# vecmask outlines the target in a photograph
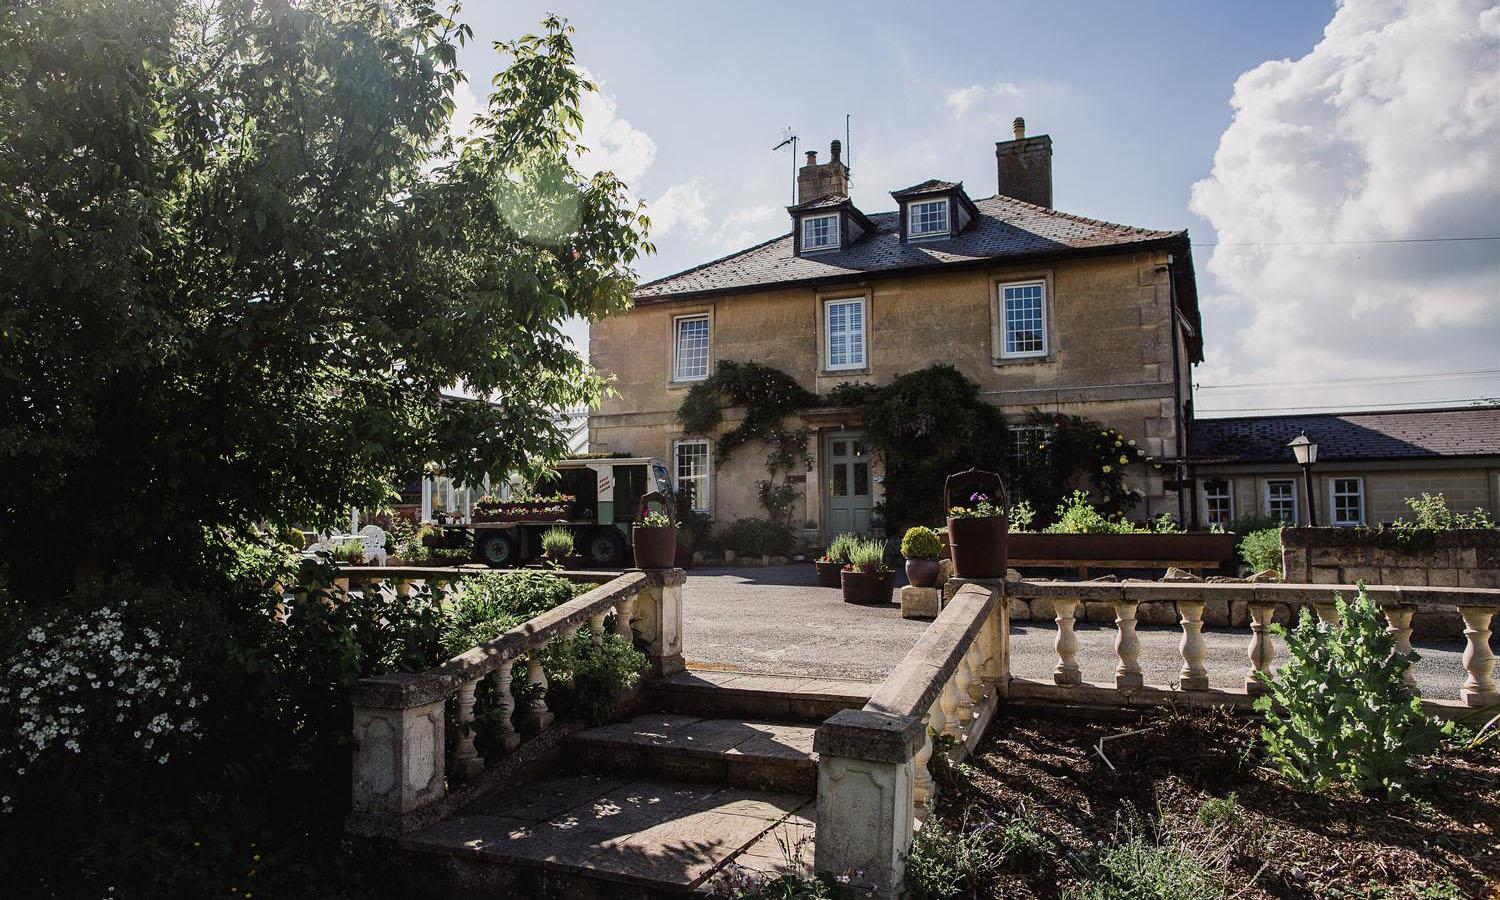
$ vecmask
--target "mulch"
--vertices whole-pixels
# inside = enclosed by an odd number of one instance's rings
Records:
[[[1319,795],[1299,791],[1268,767],[1259,753],[1256,722],[1224,712],[1156,712],[1106,723],[1020,710],[999,716],[983,743],[939,795],[937,816],[958,828],[967,809],[1000,820],[1023,810],[1049,839],[1050,848],[1040,868],[995,876],[977,896],[1056,899],[1080,880],[1080,861],[1119,833],[1122,820],[1165,820],[1191,832],[1205,801],[1234,794],[1243,815],[1240,831],[1255,836],[1232,851],[1228,895],[1237,899],[1409,897],[1409,884],[1453,882],[1466,898],[1500,898],[1500,748],[1495,744],[1463,751],[1448,748],[1420,761],[1425,774],[1409,800],[1390,802],[1339,789]],[[1094,750],[1102,737],[1106,761]]]

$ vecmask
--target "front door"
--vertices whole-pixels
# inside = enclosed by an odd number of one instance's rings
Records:
[[[873,501],[869,451],[863,434],[852,432],[836,432],[826,436],[824,440],[823,466],[824,488],[827,499],[827,520],[829,537],[845,532],[870,533]]]

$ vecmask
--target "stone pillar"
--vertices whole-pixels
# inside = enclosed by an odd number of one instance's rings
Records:
[[[1251,601],[1248,605],[1252,634],[1247,653],[1251,666],[1251,672],[1247,675],[1245,684],[1247,693],[1254,694],[1266,693],[1269,689],[1254,676],[1256,672],[1269,672],[1274,658],[1274,646],[1270,630],[1276,607],[1275,602]]]
[[[1117,632],[1115,645],[1118,661],[1115,676],[1117,689],[1137,689],[1144,686],[1143,674],[1139,662],[1140,644],[1136,629],[1136,618],[1138,602],[1133,600],[1120,600],[1115,602]]]
[[[1053,674],[1054,682],[1060,685],[1078,685],[1082,683],[1081,669],[1076,658],[1077,644],[1074,628],[1074,613],[1079,600],[1075,598],[1058,597],[1053,600],[1056,624],[1058,628],[1055,644],[1058,661]]]
[[[685,667],[682,652],[682,596],[686,575],[682,569],[646,570],[647,582],[635,601],[635,623],[646,643],[650,674],[659,677],[683,671]]]
[[[1396,652],[1410,655],[1413,651],[1411,641],[1412,628],[1411,621],[1416,607],[1409,605],[1382,607],[1389,624],[1387,630],[1396,637]],[[1414,696],[1420,696],[1420,690],[1413,671],[1415,664],[1406,666],[1403,672],[1403,681]]]
[[[1201,600],[1182,600],[1177,603],[1181,618],[1183,633],[1180,644],[1180,651],[1184,661],[1180,674],[1180,686],[1182,690],[1206,690],[1210,687],[1205,662],[1206,648],[1202,635],[1202,618],[1205,602]]]
[[[441,798],[445,792],[445,724],[444,705],[454,686],[448,679],[422,674],[393,674],[359,680],[352,690],[354,751],[351,813],[347,825],[355,834],[396,836],[410,829],[403,821],[414,811]]]
[[[1480,707],[1500,704],[1500,690],[1494,677],[1496,658],[1489,645],[1490,623],[1495,611],[1492,607],[1459,606],[1458,610],[1465,623],[1464,635],[1467,643],[1463,658],[1467,676],[1462,688],[1462,699],[1469,707]]]
[[[914,758],[922,739],[920,718],[861,710],[843,710],[824,722],[816,731],[814,748],[819,755],[815,870],[842,879],[847,877],[851,893],[893,900],[903,894],[905,861],[911,846],[914,812]]]

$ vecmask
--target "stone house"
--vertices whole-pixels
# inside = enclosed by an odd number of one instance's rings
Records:
[[[1304,432],[1319,448],[1312,475],[1317,521],[1322,526],[1377,525],[1410,514],[1405,501],[1422,493],[1443,494],[1451,510],[1465,513],[1479,506],[1493,514],[1500,509],[1500,407],[1465,407],[1460,408],[1199,419],[1190,424],[1191,466],[1199,500],[1193,513],[1203,526],[1251,515],[1264,515],[1302,525],[1310,524],[1306,485],[1287,443]]]
[[[810,151],[798,177],[798,203],[788,208],[790,232],[755,246],[638,287],[631,311],[592,325],[591,363],[615,379],[618,396],[605,400],[589,419],[590,449],[656,455],[670,461],[679,482],[693,483],[700,507],[721,522],[760,515],[756,481],[766,478],[763,449],[745,446],[723,465],[713,458],[713,434],[685,434],[675,414],[687,391],[721,360],[752,361],[778,368],[821,397],[842,382],[880,383],[936,363],[953,364],[1016,424],[1032,408],[1081,415],[1121,430],[1165,466],[1135,465],[1127,477],[1147,495],[1134,514],[1186,513],[1191,504],[1175,491],[1191,412],[1191,365],[1202,360],[1203,347],[1193,264],[1187,232],[1146,230],[1072,215],[1052,209],[1051,138],[1027,135],[1018,118],[1013,139],[996,144],[998,190],[994,196],[973,199],[964,184],[934,179],[890,193],[896,210],[867,214],[849,198],[850,171],[835,140],[825,163]],[[841,531],[871,529],[871,509],[882,497],[880,462],[869,454],[855,410],[822,406],[805,412],[814,463],[793,514],[807,524],[809,544]],[[1043,437],[1022,432],[1018,446]],[[723,428],[737,421],[731,409]]]

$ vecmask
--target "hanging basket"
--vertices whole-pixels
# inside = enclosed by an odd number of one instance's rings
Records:
[[[643,519],[650,503],[654,502],[660,505],[672,524],[661,526],[632,525],[632,545],[636,566],[641,569],[669,569],[674,567],[677,555],[676,524],[675,510],[670,499],[659,491],[652,491],[641,496],[636,518],[638,522]]]
[[[944,484],[943,510],[952,509],[955,494],[965,504],[974,493],[983,493],[1001,512],[996,516],[977,518],[971,517],[947,518],[948,543],[956,577],[976,579],[996,579],[1004,577],[1007,569],[1007,542],[1008,522],[1004,510],[1007,504],[1005,490],[999,475],[982,470],[971,469],[948,476]]]

